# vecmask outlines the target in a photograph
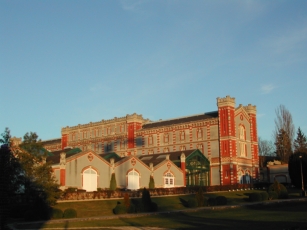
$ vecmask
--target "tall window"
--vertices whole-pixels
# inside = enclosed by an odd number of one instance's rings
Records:
[[[180,133],[180,140],[185,140],[185,133],[186,132],[182,131]]]
[[[169,152],[169,148],[167,147],[165,147],[163,151],[165,153]]]
[[[200,127],[197,131],[197,138],[200,139],[202,138],[202,130]]]
[[[153,144],[153,136],[151,134],[148,138],[148,144],[151,145]]]
[[[240,151],[240,155],[241,157],[245,157],[247,156],[246,141],[246,136],[245,127],[242,125],[240,125],[239,128],[239,139]]]
[[[184,146],[180,146],[180,151],[182,151],[186,150],[186,147]]]
[[[164,143],[168,143],[169,141],[169,135],[170,134],[166,133],[164,135]]]
[[[164,175],[164,187],[166,188],[170,187],[174,187],[174,175],[172,173],[168,172],[165,174]]]

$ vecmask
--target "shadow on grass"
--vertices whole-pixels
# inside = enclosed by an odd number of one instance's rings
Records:
[[[293,215],[287,219],[282,213],[277,212],[279,207],[272,207],[270,211],[276,211],[275,215],[271,218],[262,213],[263,208],[262,209],[250,211],[250,214],[246,213],[249,211],[246,209],[240,209],[242,210],[235,209],[227,212],[226,215],[219,211],[208,212],[208,216],[207,217],[205,211],[202,213],[182,213],[170,214],[166,216],[161,216],[161,218],[165,218],[165,221],[171,221],[177,223],[178,225],[177,229],[204,229],[217,230],[224,229],[228,230],[240,229],[244,229],[248,227],[249,230],[268,229],[307,229],[307,212],[306,203],[299,208],[298,207],[297,213],[292,213]],[[257,218],[260,217],[256,214],[262,215],[260,219]],[[297,215],[299,211],[300,215]]]

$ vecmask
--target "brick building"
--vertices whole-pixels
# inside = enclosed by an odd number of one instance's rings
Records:
[[[54,153],[53,159],[55,175],[63,187],[83,187],[88,182],[83,178],[89,178],[91,173],[96,175],[92,180],[96,187],[108,187],[109,179],[112,173],[116,173],[116,178],[119,183],[118,186],[127,188],[148,187],[148,182],[150,175],[155,177],[157,187],[168,187],[171,180],[171,186],[208,185],[222,185],[242,183],[251,183],[252,179],[258,178],[259,167],[256,110],[256,106],[250,105],[244,106],[240,105],[236,107],[235,98],[227,96],[223,98],[217,98],[217,111],[153,122],[137,114],[133,114],[122,117],[85,124],[62,128],[61,133],[62,138],[44,141],[44,147]],[[81,152],[66,155],[70,149],[80,148]],[[135,176],[134,185],[129,184]],[[97,159],[95,165],[92,158]],[[76,174],[81,174],[77,178]]]

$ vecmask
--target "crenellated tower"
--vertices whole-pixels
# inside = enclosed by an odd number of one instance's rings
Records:
[[[221,185],[234,184],[234,171],[236,171],[235,167],[236,167],[233,161],[236,156],[236,139],[235,116],[235,98],[231,98],[229,95],[224,98],[217,98],[218,113],[219,125],[219,137],[220,159],[220,177]]]

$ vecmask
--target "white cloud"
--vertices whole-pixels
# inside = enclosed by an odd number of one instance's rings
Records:
[[[141,5],[145,2],[147,1],[141,0],[121,0],[120,2],[123,9],[127,11],[134,11],[139,9],[140,5]]]
[[[278,87],[271,84],[267,84],[269,85],[263,85],[261,88],[262,95],[263,94],[268,94],[269,93],[276,88]]]
[[[263,113],[259,113],[261,114],[257,114],[257,118],[260,118],[265,116],[265,114]]]

